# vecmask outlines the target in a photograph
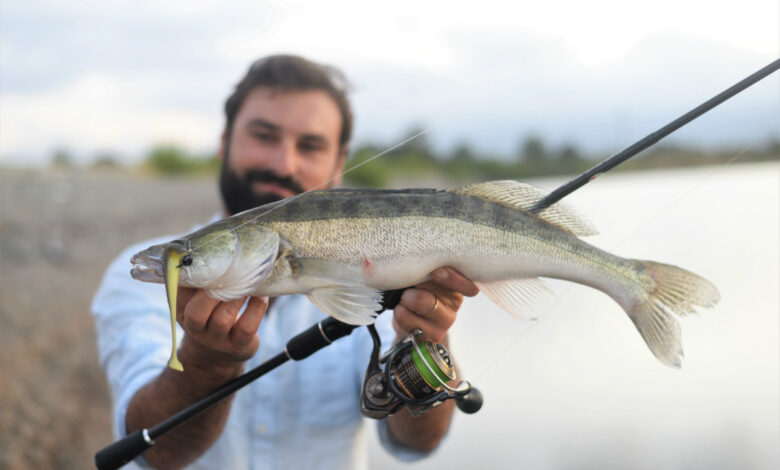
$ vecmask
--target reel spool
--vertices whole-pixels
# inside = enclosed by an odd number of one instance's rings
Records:
[[[380,358],[381,343],[373,325],[368,327],[374,342],[374,347],[365,378],[361,396],[361,412],[366,416],[376,419],[381,419],[393,414],[406,405],[411,415],[418,416],[450,399],[455,399],[459,409],[466,413],[474,413],[481,408],[483,401],[481,393],[468,382],[463,380],[455,389],[447,384],[457,378],[446,346],[426,340],[421,343],[417,341],[423,332],[416,330]]]

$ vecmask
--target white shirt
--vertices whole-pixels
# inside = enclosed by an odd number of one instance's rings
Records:
[[[366,328],[359,328],[301,362],[289,361],[236,393],[224,431],[214,445],[188,468],[199,469],[361,469],[367,467],[364,421],[359,409],[360,390],[372,344]],[[170,353],[170,321],[164,285],[135,281],[130,275],[130,256],[148,246],[174,239],[166,237],[132,246],[123,252],[109,267],[93,300],[92,311],[95,318],[100,362],[107,375],[113,399],[114,438],[125,436],[125,412],[130,401],[139,388],[153,380],[167,364]],[[247,371],[284,350],[287,341],[327,316],[302,296],[284,296],[277,299],[259,327],[260,345],[258,352],[244,365]],[[381,441],[385,448],[401,460],[416,460],[427,455],[396,447],[389,439],[384,421],[378,427]],[[392,313],[386,312],[375,322],[385,350],[391,345],[395,335],[391,325]],[[139,468],[146,464],[140,457],[125,468]],[[177,325],[177,338],[183,338],[183,330]]]

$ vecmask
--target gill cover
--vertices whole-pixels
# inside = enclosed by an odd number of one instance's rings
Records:
[[[271,272],[278,256],[280,240],[278,234],[269,228],[252,224],[240,225],[234,228],[222,224],[219,230],[200,232],[181,240],[177,240],[165,245],[162,262],[164,279],[170,312],[172,334],[172,350],[168,365],[175,370],[183,371],[183,366],[177,357],[176,322],[177,290],[181,280],[182,285],[204,289],[209,296],[217,300],[226,301],[242,298],[252,294]]]
[[[248,224],[220,233],[221,242],[214,238],[201,248],[194,248],[192,254],[192,264],[186,268],[190,281],[198,278],[198,269],[207,268],[211,261],[222,264],[219,276],[195,286],[203,288],[210,297],[223,301],[235,300],[252,294],[271,272],[278,256],[280,240],[279,235],[269,227]]]
[[[181,266],[181,261],[185,251],[174,242],[166,246],[163,258],[164,272],[164,280],[170,313],[172,337],[172,344],[171,355],[168,364],[170,368],[183,372],[183,367],[177,356],[176,325],[176,318],[177,296],[179,280],[179,270]]]

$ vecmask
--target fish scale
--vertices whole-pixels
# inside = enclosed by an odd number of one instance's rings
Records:
[[[578,238],[596,233],[594,228],[566,205],[558,203],[536,214],[530,211],[546,194],[538,188],[513,181],[493,181],[447,190],[427,189],[381,190],[338,189],[315,191],[259,207],[214,223],[167,245],[152,247],[134,257],[134,278],[154,282],[164,282],[166,272],[154,254],[188,246],[179,256],[189,256],[193,263],[176,271],[179,285],[201,288],[214,297],[225,300],[249,295],[266,296],[305,294],[325,312],[352,325],[373,323],[382,291],[407,287],[428,279],[430,272],[439,267],[452,266],[474,281],[492,301],[515,316],[528,316],[538,297],[552,294],[539,277],[564,279],[601,290],[615,300],[629,316],[655,356],[665,364],[679,367],[683,355],[677,317],[691,311],[694,305],[711,308],[719,299],[718,291],[710,282],[684,269],[660,263],[618,257]],[[230,266],[223,274],[209,266]]]

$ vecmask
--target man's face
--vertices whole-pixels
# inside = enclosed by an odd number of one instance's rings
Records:
[[[345,157],[345,150],[338,145],[342,122],[338,106],[328,94],[320,90],[298,91],[280,91],[258,86],[246,98],[235,118],[229,135],[224,136],[220,156],[224,161],[219,184],[226,210],[233,214],[309,190],[335,186],[340,183]]]

